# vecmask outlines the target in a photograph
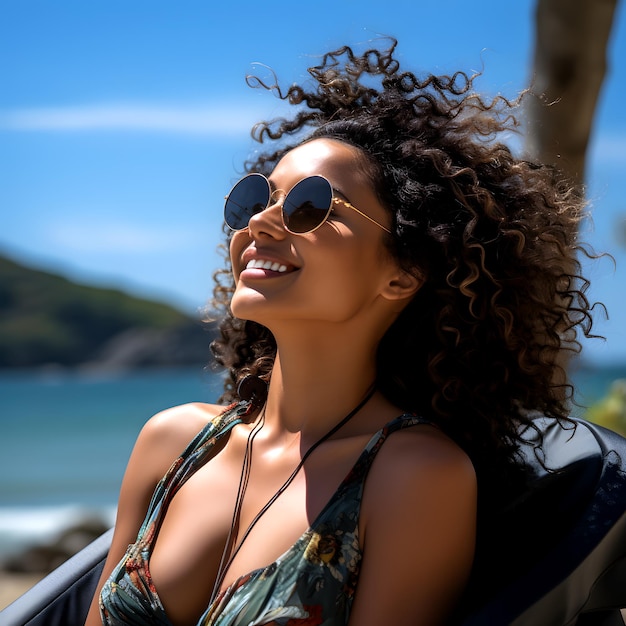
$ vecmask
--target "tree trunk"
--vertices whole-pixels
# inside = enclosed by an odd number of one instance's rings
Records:
[[[527,101],[528,128],[526,135],[526,151],[533,160],[556,165],[578,185],[585,182],[585,158],[596,106],[607,67],[606,51],[617,0],[536,0],[536,34],[531,91],[536,95]]]
[[[527,101],[526,153],[531,160],[555,165],[576,185],[580,193],[584,193],[586,152],[592,130],[596,107],[608,65],[606,55],[617,0],[536,0],[534,57],[531,84],[532,96]],[[571,353],[562,350],[556,362],[559,367],[555,373],[554,382],[557,387],[566,382]],[[565,395],[565,387],[560,390]]]

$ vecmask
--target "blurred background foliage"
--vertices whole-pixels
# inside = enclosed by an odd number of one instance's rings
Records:
[[[103,289],[75,283],[61,276],[21,265],[0,255],[0,368],[16,368],[52,366],[72,367],[100,360],[104,352],[109,351],[115,339],[126,338],[126,344],[132,336],[138,344],[138,334],[145,338],[142,342],[154,345],[165,332],[194,340],[200,337],[202,349],[206,349],[207,340],[192,330],[200,327],[199,322],[169,305],[135,297],[115,289]],[[191,360],[199,360],[196,349]],[[143,365],[153,364],[143,358]],[[146,353],[145,344],[141,350]]]
[[[606,396],[589,407],[586,413],[585,417],[591,421],[626,436],[626,378],[624,379],[618,379],[613,382]]]

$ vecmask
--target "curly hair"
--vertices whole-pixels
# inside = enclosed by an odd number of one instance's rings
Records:
[[[267,89],[296,108],[293,116],[259,124],[252,131],[258,143],[275,142],[274,147],[246,163],[246,170],[268,174],[284,154],[304,141],[329,137],[358,148],[379,200],[391,216],[392,231],[384,243],[403,269],[420,276],[424,284],[385,335],[378,348],[377,388],[392,402],[407,410],[427,415],[464,447],[480,471],[500,471],[514,460],[521,424],[530,424],[532,411],[567,421],[573,390],[567,382],[563,353],[580,351],[579,332],[591,336],[592,307],[585,295],[589,282],[581,276],[579,253],[589,254],[578,240],[578,229],[585,210],[584,195],[553,167],[518,158],[500,139],[501,133],[514,131],[519,123],[514,114],[525,94],[511,101],[501,96],[487,99],[472,90],[477,75],[419,76],[402,70],[395,56],[396,40],[385,50],[371,49],[358,56],[347,46],[326,54],[319,65],[309,69],[313,85],[293,85],[285,90],[250,77],[249,84]],[[212,345],[214,357],[228,372],[223,400],[235,400],[237,380],[250,373],[269,378],[277,348],[273,336],[263,325],[233,318],[228,303],[234,287],[229,266],[217,273],[213,304],[224,312],[220,336]]]

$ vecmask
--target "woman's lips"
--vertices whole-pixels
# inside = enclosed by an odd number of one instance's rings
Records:
[[[263,278],[283,276],[297,271],[299,268],[291,264],[281,261],[274,260],[260,257],[248,260],[240,275],[250,278]]]

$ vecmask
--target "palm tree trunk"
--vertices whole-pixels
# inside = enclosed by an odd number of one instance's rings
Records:
[[[528,126],[526,137],[526,151],[532,159],[556,165],[577,184],[585,182],[585,159],[596,107],[608,65],[606,55],[617,0],[536,0],[536,35],[533,66],[532,91],[536,96],[529,99],[527,108]]]

